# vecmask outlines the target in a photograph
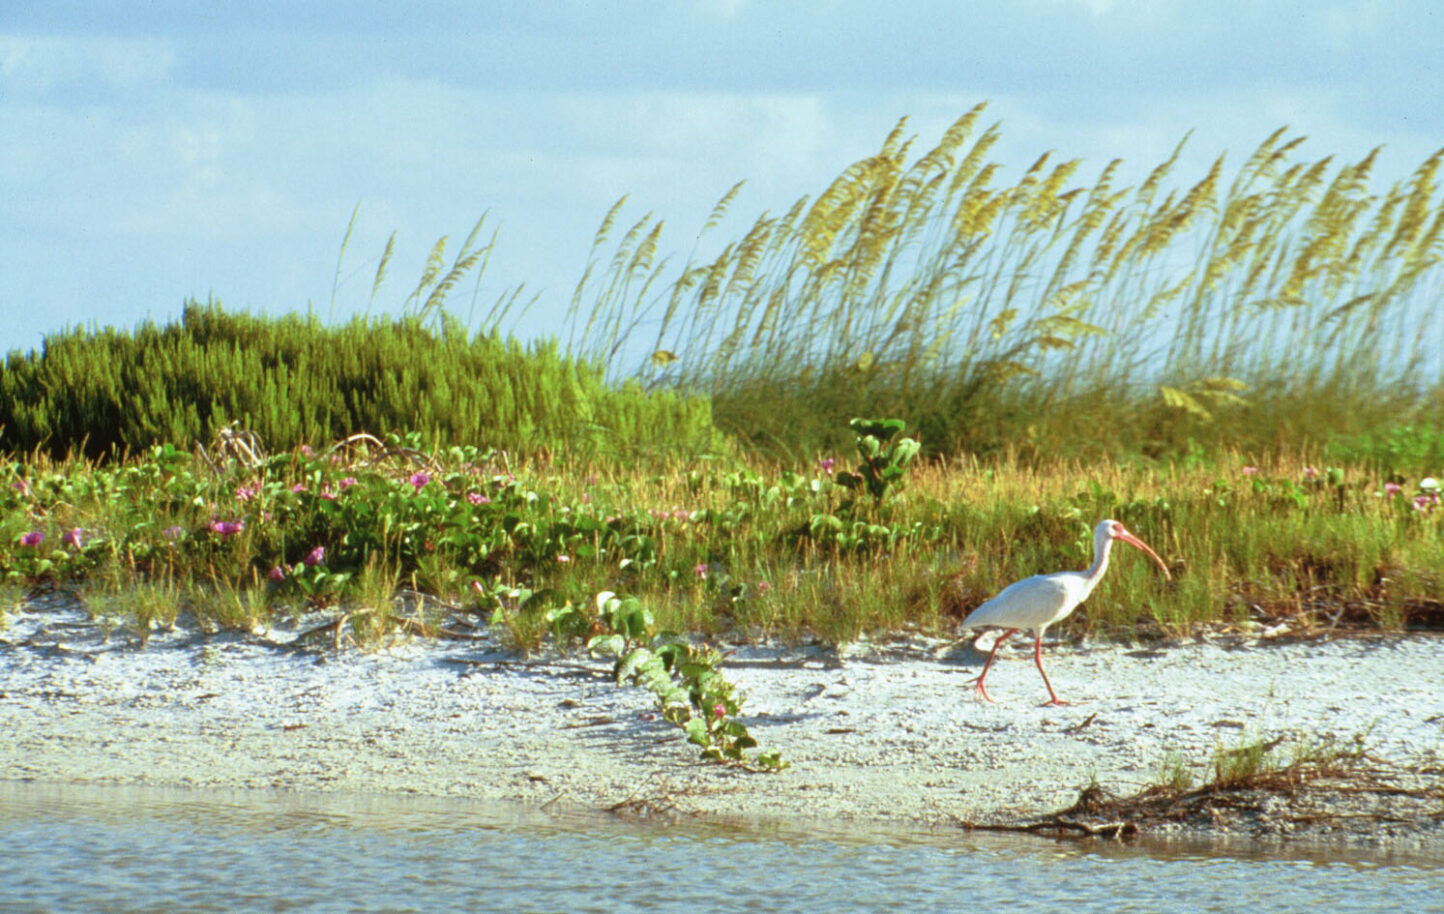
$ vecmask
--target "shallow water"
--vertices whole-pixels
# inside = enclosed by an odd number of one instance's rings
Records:
[[[600,815],[454,800],[23,783],[0,783],[0,910],[7,912],[108,911],[575,911],[579,912],[768,910],[827,911],[970,909],[1077,912],[1295,910],[1422,912],[1441,909],[1444,859],[1313,846],[1269,847],[1253,843],[1069,843],[945,832],[867,831],[839,827],[635,823]]]

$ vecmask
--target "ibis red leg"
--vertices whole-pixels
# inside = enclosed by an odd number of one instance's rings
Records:
[[[1044,704],[1057,706],[1069,704],[1058,698],[1052,686],[1043,667],[1041,659],[1041,640],[1044,634],[1040,630],[1035,641],[1035,662],[1050,695],[1050,701]]]
[[[998,649],[1002,642],[1010,636],[1016,633],[1017,629],[1008,629],[995,640],[980,676],[975,682],[975,693],[984,700],[992,703],[994,701],[986,690],[984,681]]]

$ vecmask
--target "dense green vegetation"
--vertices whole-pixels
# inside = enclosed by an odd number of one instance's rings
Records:
[[[354,433],[420,433],[425,439],[517,450],[551,448],[625,456],[653,450],[696,452],[720,446],[705,399],[660,392],[644,395],[636,384],[610,385],[596,366],[560,355],[555,342],[524,345],[489,334],[472,334],[445,315],[425,326],[418,316],[389,320],[359,318],[333,329],[310,317],[265,318],[223,311],[219,305],[191,302],[179,322],[160,327],[144,323],[134,332],[73,330],[48,337],[39,353],[11,353],[0,376],[0,441],[11,454],[42,450],[57,458],[73,450],[92,458],[169,443],[185,447],[208,440],[234,421],[275,449],[335,440]]]
[[[1168,585],[1147,562],[1120,561],[1070,627],[1103,632],[1149,627],[1182,634],[1197,622],[1289,621],[1297,627],[1357,623],[1393,628],[1438,621],[1444,606],[1444,519],[1437,479],[1384,480],[1359,467],[1251,466],[1231,457],[1198,467],[1034,467],[966,462],[917,465],[874,435],[881,423],[857,427],[857,451],[789,469],[740,459],[685,459],[641,465],[510,458],[499,452],[459,447],[431,453],[404,446],[285,451],[255,460],[249,451],[219,449],[212,463],[167,446],[121,463],[10,461],[0,466],[0,564],[12,585],[54,581],[79,588],[141,636],[185,610],[208,626],[251,628],[308,606],[344,606],[350,634],[365,642],[401,629],[435,631],[444,620],[394,598],[401,590],[434,594],[448,613],[481,614],[521,648],[593,633],[564,607],[589,606],[603,589],[638,597],[663,629],[748,637],[817,635],[834,641],[907,629],[942,631],[1007,582],[1039,571],[1087,567],[1096,520],[1120,518],[1178,572]]]

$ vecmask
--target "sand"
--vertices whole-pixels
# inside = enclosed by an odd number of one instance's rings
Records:
[[[744,694],[743,720],[764,749],[778,750],[792,766],[777,774],[701,762],[676,728],[659,718],[651,693],[612,682],[609,662],[577,654],[524,657],[505,651],[485,631],[466,641],[411,640],[371,652],[299,647],[296,627],[254,634],[207,634],[180,626],[141,645],[125,631],[110,631],[62,594],[9,608],[0,641],[0,779],[300,790],[332,790],[465,797],[604,809],[621,805],[710,817],[932,826],[1042,814],[1069,805],[1090,781],[1124,792],[1152,783],[1169,754],[1204,766],[1216,751],[1257,737],[1364,739],[1372,755],[1403,766],[1439,766],[1444,745],[1444,638],[1432,634],[1297,639],[1229,636],[1150,646],[1090,641],[1045,646],[1045,658],[1054,686],[1070,706],[1041,707],[1046,694],[1024,639],[997,661],[988,681],[995,705],[977,701],[968,684],[985,659],[972,643],[920,638],[834,649],[815,646],[737,646],[723,669]],[[1444,843],[1436,816],[1432,828],[1406,828],[1412,839]]]

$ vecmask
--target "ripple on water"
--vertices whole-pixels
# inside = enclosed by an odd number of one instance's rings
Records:
[[[1228,844],[1079,845],[953,833],[850,830],[837,826],[640,825],[593,814],[548,812],[527,806],[389,797],[7,783],[0,786],[0,904],[4,912],[185,910],[430,911],[453,909],[527,911],[717,910],[768,909],[827,911],[988,908],[1011,911],[1233,911],[1241,910],[1424,911],[1437,904],[1442,858],[1343,853],[1338,848]]]

